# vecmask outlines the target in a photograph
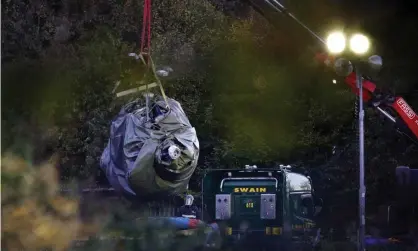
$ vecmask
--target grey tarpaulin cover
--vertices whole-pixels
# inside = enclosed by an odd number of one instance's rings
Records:
[[[158,97],[149,101],[148,110],[143,102],[136,101],[128,104],[123,107],[116,118],[112,122],[108,144],[101,156],[101,167],[105,172],[110,183],[116,190],[133,195],[145,196],[169,193],[170,194],[182,192],[186,187],[196,167],[199,154],[199,142],[194,128],[190,123],[179,102],[167,97],[168,109],[163,98]],[[147,109],[149,115],[147,119]]]

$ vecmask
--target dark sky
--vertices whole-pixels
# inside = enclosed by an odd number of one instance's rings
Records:
[[[404,95],[412,90],[418,90],[418,72],[416,66],[418,62],[418,0],[282,0],[294,14],[304,21],[306,24],[321,35],[325,36],[328,31],[342,27],[346,33],[357,32],[367,33],[372,40],[372,53],[381,55],[383,57],[384,65],[381,78],[383,82],[378,84],[390,86],[396,93],[398,91]],[[409,88],[403,89],[394,84],[396,81],[401,82]],[[289,29],[296,35],[303,31],[294,27],[293,29]],[[324,10],[324,5],[329,10]]]
[[[338,6],[339,14],[343,16],[344,21],[348,26],[365,31],[374,39],[374,45],[378,54],[383,54],[384,58],[388,58],[395,64],[407,65],[408,68],[417,65],[412,62],[412,60],[418,59],[418,34],[417,30],[418,24],[418,0],[329,0],[329,2]]]
[[[364,20],[365,29],[369,30],[377,35],[392,34],[400,31],[406,23],[414,22],[418,22],[418,1],[414,0],[331,0],[329,1],[339,3],[347,21],[352,23],[361,22]]]

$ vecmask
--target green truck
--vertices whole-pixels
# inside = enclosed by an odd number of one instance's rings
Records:
[[[258,248],[280,248],[280,250],[293,250],[299,247],[310,250],[316,250],[319,246],[320,229],[315,225],[315,218],[322,208],[322,199],[316,197],[313,192],[312,183],[309,177],[292,171],[290,166],[281,166],[277,168],[267,169],[259,169],[255,166],[246,165],[245,169],[238,169],[210,170],[205,173],[202,184],[202,196],[203,222],[216,222],[221,228],[222,244],[227,245],[231,244],[235,247],[251,248],[254,244]]]

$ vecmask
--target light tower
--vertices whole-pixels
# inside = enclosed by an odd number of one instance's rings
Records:
[[[358,243],[358,251],[365,251],[365,199],[366,191],[365,182],[364,147],[364,118],[363,95],[363,84],[361,72],[361,67],[362,63],[361,56],[365,55],[369,51],[370,45],[369,39],[365,35],[359,34],[353,34],[349,40],[349,49],[356,55],[356,59],[354,61],[354,68],[356,75],[357,88],[359,89],[359,109],[358,113],[359,153],[359,220]],[[339,54],[345,51],[346,45],[346,37],[343,32],[336,31],[329,34],[327,38],[326,43],[328,50],[331,54]]]

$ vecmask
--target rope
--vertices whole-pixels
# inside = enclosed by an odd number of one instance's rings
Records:
[[[143,19],[143,25],[141,33],[141,38],[140,55],[146,55],[145,61],[148,66],[149,64],[149,59],[151,51],[151,0],[144,0]]]
[[[151,0],[144,0],[143,20],[143,24],[141,34],[141,39],[140,54],[142,57],[143,61],[147,67],[151,69],[154,79],[155,77],[156,82],[160,89],[160,91],[165,102],[167,108],[170,108],[166,95],[156,71],[154,63],[151,57]],[[146,106],[148,110],[148,82],[146,85],[147,98],[146,96],[147,102]]]
[[[143,57],[145,62],[144,62],[147,67],[149,67],[149,62],[151,50],[151,0],[144,0],[143,15],[143,24],[141,34],[141,42],[140,53]],[[148,82],[146,82],[146,106],[147,122],[149,119],[149,105]]]

